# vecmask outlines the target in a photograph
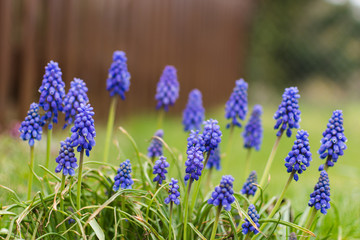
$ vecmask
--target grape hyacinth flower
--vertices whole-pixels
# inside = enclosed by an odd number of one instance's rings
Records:
[[[310,194],[310,199],[308,204],[310,207],[314,207],[316,210],[320,210],[322,214],[326,215],[327,213],[327,209],[331,208],[330,207],[330,188],[328,175],[326,171],[322,171],[319,178],[318,182],[315,186],[314,188],[314,192]]]
[[[248,108],[247,106],[248,102],[247,97],[248,83],[247,83],[242,79],[240,79],[235,82],[236,84],[230,97],[226,104],[225,109],[225,115],[226,119],[232,119],[232,122],[226,125],[227,129],[231,126],[236,126],[240,127],[242,126],[240,122],[239,123],[238,118],[243,121],[244,121],[247,113]]]
[[[251,195],[254,196],[257,190],[257,176],[256,171],[252,171],[244,184],[242,189],[241,192],[243,194],[245,194],[249,196]]]
[[[191,130],[188,138],[187,139],[187,148],[191,148],[189,147],[193,146],[200,149],[203,153],[205,150],[205,143],[203,139],[203,135],[201,134],[199,130],[193,131],[195,130]]]
[[[297,240],[297,237],[295,232],[293,232],[289,235],[289,239],[287,240]]]
[[[248,209],[248,214],[251,219],[255,224],[257,227],[258,228],[260,227],[259,220],[260,217],[256,210],[254,205],[252,204],[251,204]],[[252,225],[248,219],[245,219],[245,223],[242,224],[242,232],[244,235],[250,233],[250,232],[254,232],[255,235],[259,233],[259,231]]]
[[[344,154],[344,150],[347,148],[346,143],[347,139],[344,134],[343,121],[343,115],[341,110],[335,110],[332,115],[327,125],[327,129],[323,133],[323,137],[321,140],[321,145],[318,151],[319,155],[320,153],[320,158],[323,159],[327,158],[325,164],[328,168],[334,166],[334,163],[337,162],[339,156],[341,156]],[[319,171],[325,170],[323,164],[319,167]]]
[[[151,158],[153,158],[161,156],[163,153],[163,147],[162,142],[157,139],[152,139],[149,147],[148,148],[148,156]],[[155,132],[155,136],[160,137],[158,138],[163,138],[164,133],[162,129],[160,129]]]
[[[108,72],[108,76],[106,84],[107,84],[106,89],[110,92],[110,96],[112,97],[116,95],[119,95],[123,101],[125,98],[125,92],[129,91],[130,83],[130,79],[131,75],[128,71],[127,64],[127,58],[125,52],[121,51],[115,51],[113,54],[113,61],[110,68]]]
[[[157,85],[157,91],[155,97],[156,101],[157,99],[157,104],[156,109],[161,109],[159,108],[163,107],[165,111],[168,111],[169,106],[175,105],[174,104],[177,99],[179,95],[179,83],[177,79],[176,67],[172,66],[166,66],[163,72]]]
[[[76,78],[74,78],[74,79],[71,83],[70,82],[71,86],[69,90],[64,99],[63,103],[64,107],[63,106],[63,111],[65,114],[65,122],[66,122],[63,128],[65,128],[69,125],[71,125],[74,120],[76,113],[77,115],[77,110],[81,105],[82,104],[87,104],[89,101],[87,94],[88,88],[87,88],[85,83],[82,79]]]
[[[186,131],[195,130],[199,130],[201,129],[201,125],[204,120],[205,116],[204,115],[205,110],[202,104],[202,96],[201,92],[197,89],[195,89],[190,92],[187,105],[184,111],[183,112],[183,120],[182,122],[184,126],[184,130]]]
[[[131,169],[131,164],[129,159],[128,159],[120,164],[120,168],[117,170],[117,174],[114,179],[114,183],[113,190],[118,192],[119,188],[124,189],[132,189],[133,181],[131,177],[132,167]]]
[[[42,84],[39,89],[40,94],[39,105],[45,112],[44,116],[41,119],[49,123],[48,128],[50,130],[53,128],[52,123],[58,123],[58,112],[63,112],[63,99],[65,95],[65,89],[64,91],[65,84],[62,79],[62,73],[57,62],[50,61],[45,68],[45,75],[44,73]]]
[[[69,137],[62,141],[61,144],[61,148],[60,148],[58,157],[56,159],[56,163],[58,163],[58,166],[56,167],[55,172],[58,173],[62,171],[64,176],[68,175],[73,176],[75,175],[75,170],[78,166],[73,147],[72,147],[70,138]]]
[[[93,109],[89,104],[85,105],[82,105],[77,109],[78,113],[75,118],[74,126],[71,129],[72,133],[71,138],[72,143],[72,147],[77,147],[77,151],[80,152],[83,150],[85,150],[87,156],[89,156],[90,152],[95,145],[95,141],[94,139],[96,135],[93,117],[94,114]]]
[[[188,148],[187,153],[187,159],[185,163],[186,169],[186,174],[184,178],[184,179],[186,183],[189,179],[191,183],[194,180],[198,180],[202,173],[202,171],[204,167],[203,160],[204,160],[203,153],[198,147],[192,146]]]
[[[205,149],[209,156],[210,153],[215,149],[216,149],[221,141],[222,132],[220,131],[220,127],[217,120],[216,120],[211,119],[204,122],[204,130],[202,136],[202,137],[204,141]]]
[[[310,147],[308,138],[309,134],[305,131],[303,130],[299,130],[296,135],[296,139],[292,148],[288,155],[285,159],[285,167],[287,168],[287,172],[290,173],[294,172],[294,180],[298,182],[298,174],[301,174],[304,170],[305,172],[306,168],[310,166],[310,163],[312,159],[312,155],[310,151]]]
[[[206,167],[209,169],[217,168],[216,169],[216,170],[220,170],[221,169],[220,162],[221,158],[220,153],[219,146],[213,151],[212,151],[208,160]]]
[[[261,146],[263,135],[263,130],[261,121],[262,109],[261,105],[254,105],[253,110],[249,120],[246,126],[245,127],[243,134],[244,140],[244,147],[249,149],[254,148],[258,151],[259,151]]]
[[[276,135],[279,137],[286,129],[286,135],[291,138],[293,128],[299,129],[300,116],[301,112],[299,109],[298,100],[300,97],[299,92],[297,87],[289,87],[291,88],[286,88],[284,93],[282,97],[283,99],[277,110],[274,115],[274,119],[277,120],[274,129],[279,129]]]
[[[153,174],[157,174],[157,175],[153,180],[153,182],[157,182],[160,186],[162,184],[163,180],[167,179],[166,178],[165,174],[169,172],[165,169],[169,167],[169,163],[166,161],[166,157],[162,156],[155,162],[155,164],[153,168]]]
[[[40,141],[42,136],[42,128],[43,122],[38,112],[39,110],[39,105],[36,103],[32,103],[25,119],[21,124],[20,128],[19,129],[20,135],[21,133],[20,138],[25,141],[28,141],[30,147],[34,146],[35,140],[36,140]]]
[[[177,205],[181,204],[179,199],[180,195],[179,189],[178,180],[171,178],[171,182],[169,183],[170,187],[168,191],[168,195],[169,194],[167,198],[165,198],[165,204],[169,204],[171,202],[175,203]]]
[[[212,197],[208,200],[208,204],[213,204],[211,205],[223,207],[226,211],[230,211],[231,209],[231,205],[235,200],[233,188],[233,184],[234,178],[230,175],[226,175],[222,177],[222,178],[219,186],[215,187],[215,189],[211,196]]]

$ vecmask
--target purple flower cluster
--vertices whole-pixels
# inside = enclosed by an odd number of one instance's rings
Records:
[[[159,108],[163,107],[165,111],[168,111],[169,106],[170,106],[174,105],[175,101],[176,101],[179,95],[179,83],[177,79],[177,77],[176,70],[174,66],[166,66],[163,72],[157,85],[157,91],[155,97],[156,101],[157,99],[157,104],[156,109],[161,109]]]
[[[170,204],[168,203],[173,202],[177,205],[181,204],[179,199],[180,195],[179,189],[178,180],[172,178],[170,184],[169,182],[170,187],[168,191],[168,195],[169,194],[167,198],[165,198],[165,204]]]
[[[221,158],[220,154],[219,145],[215,150],[211,152],[208,160],[206,168],[207,167],[209,169],[216,168],[216,170],[220,170],[221,169],[220,162]]]
[[[188,138],[187,139],[187,146],[189,149],[192,145],[193,146],[200,149],[203,153],[205,150],[205,143],[203,139],[203,135],[201,134],[199,130],[193,131],[195,130],[191,130],[191,131]]]
[[[220,185],[216,187],[210,199],[208,200],[208,204],[213,204],[211,205],[217,206],[224,207],[225,210],[230,211],[231,209],[231,205],[235,200],[233,188],[233,184],[234,178],[230,175],[225,175],[227,176],[223,176],[220,182]]]
[[[251,204],[248,209],[248,214],[251,219],[255,224],[257,227],[258,228],[260,227],[259,220],[260,217],[256,210],[254,205],[252,204]],[[245,219],[245,223],[242,224],[242,232],[244,235],[250,232],[254,232],[255,235],[259,233],[259,231],[252,225],[248,219]]]
[[[261,105],[255,105],[254,107],[251,115],[249,121],[245,127],[243,135],[244,139],[244,147],[247,148],[254,148],[258,151],[259,151],[261,146],[263,135],[263,130],[261,121],[262,109]]]
[[[300,116],[301,112],[299,109],[298,100],[300,97],[299,92],[297,87],[291,87],[286,89],[282,96],[282,101],[274,115],[274,119],[277,120],[274,129],[279,129],[276,135],[279,136],[286,130],[286,135],[291,138],[293,128],[299,129]]]
[[[131,174],[132,170],[130,160],[127,159],[127,160],[123,162],[120,164],[120,168],[117,170],[117,174],[114,179],[114,184],[113,189],[114,191],[118,191],[119,188],[124,189],[131,189],[134,182],[133,181],[131,177]]]
[[[222,132],[220,131],[220,127],[217,120],[216,120],[211,119],[204,122],[204,130],[202,136],[204,142],[205,150],[205,151],[209,153],[218,147],[218,145],[221,141]]]
[[[20,135],[21,133],[20,138],[25,141],[30,141],[28,142],[31,147],[34,145],[35,141],[36,140],[40,141],[42,136],[42,129],[43,121],[42,121],[38,112],[39,111],[39,107],[37,103],[32,103],[29,110],[25,119],[21,124],[20,128],[19,129]]]
[[[294,171],[294,180],[298,182],[298,174],[301,174],[304,170],[305,172],[306,168],[310,166],[310,163],[312,159],[312,155],[310,151],[310,147],[308,138],[309,134],[305,131],[300,129],[297,133],[295,141],[291,151],[290,151],[285,159],[285,167],[287,168],[287,172],[290,173]]]
[[[320,153],[320,158],[323,159],[327,158],[326,163],[324,163],[330,167],[334,166],[334,163],[337,162],[339,156],[341,156],[344,154],[344,150],[347,148],[346,143],[347,139],[344,134],[343,121],[343,115],[341,110],[335,110],[330,118],[326,129],[323,133],[323,137],[321,140],[321,145],[318,151],[319,155]],[[319,169],[321,172],[324,168],[324,165],[320,165]]]
[[[89,104],[85,105],[82,105],[77,109],[78,113],[75,118],[74,125],[71,129],[72,134],[71,137],[72,147],[77,147],[77,151],[80,152],[84,149],[86,151],[86,155],[89,156],[90,150],[91,152],[93,146],[95,146],[95,142],[94,138],[96,135],[93,117],[94,114],[93,109]]]
[[[65,95],[65,89],[64,91],[65,84],[62,80],[62,73],[57,62],[50,61],[45,68],[45,75],[44,73],[42,84],[39,89],[40,94],[39,105],[45,111],[45,115],[42,118],[42,120],[49,122],[48,129],[52,129],[52,123],[58,123],[58,112],[63,112],[63,99]]]
[[[56,159],[56,163],[58,163],[58,165],[55,170],[56,173],[60,173],[58,172],[63,171],[63,175],[65,176],[69,174],[70,176],[74,176],[75,174],[75,170],[78,166],[73,147],[72,147],[70,138],[69,137],[62,141],[61,144],[61,148],[60,148],[58,157]]]
[[[157,174],[157,175],[153,180],[153,182],[158,182],[159,185],[163,184],[162,183],[166,178],[165,174],[168,172],[168,171],[165,169],[169,167],[169,163],[166,161],[166,157],[162,156],[155,162],[155,164],[153,168],[153,174]]]
[[[125,97],[125,92],[129,91],[130,83],[130,73],[128,72],[127,65],[127,58],[125,52],[121,51],[115,51],[113,54],[113,62],[108,72],[107,84],[106,89],[110,92],[110,96],[112,97],[115,95],[119,95],[124,101]]]
[[[252,171],[244,184],[242,189],[241,192],[243,194],[250,195],[254,196],[256,192],[257,188],[257,176],[256,171]]]
[[[204,167],[203,160],[204,160],[203,153],[200,149],[200,148],[194,146],[190,146],[187,151],[187,159],[185,163],[186,169],[186,174],[184,178],[185,182],[189,180],[198,180],[202,173],[202,171]]]
[[[65,122],[64,128],[65,128],[73,122],[75,117],[77,113],[77,109],[82,105],[80,104],[87,104],[89,101],[87,94],[88,88],[87,89],[85,82],[81,79],[77,78],[73,78],[75,79],[71,82],[71,86],[69,90],[64,99],[63,103],[64,107],[63,106],[63,111],[65,114]]]
[[[331,208],[330,207],[330,188],[328,175],[326,171],[322,171],[319,178],[318,182],[315,186],[314,188],[314,192],[310,194],[310,199],[308,205],[311,207],[315,207],[316,210],[320,210],[325,216],[327,213],[327,209]]]
[[[204,120],[205,116],[204,117],[205,110],[202,104],[202,96],[201,92],[197,89],[195,89],[190,92],[187,105],[184,111],[183,112],[183,120],[182,122],[184,126],[184,130],[186,131],[195,130],[199,130],[201,129],[201,125]]]
[[[163,149],[162,142],[161,142],[157,139],[153,139],[151,142],[149,147],[148,148],[148,156],[151,158],[153,158],[161,156],[163,153]],[[155,132],[155,136],[160,137],[158,138],[163,138],[164,133],[163,130],[160,129]]]
[[[247,113],[248,107],[247,108],[248,103],[247,96],[248,84],[242,79],[235,81],[236,84],[230,97],[226,104],[225,109],[225,115],[226,119],[232,119],[231,123],[227,124],[227,128],[228,128],[232,125],[240,127],[242,126],[240,122],[239,122],[237,118],[238,118],[243,121],[245,118]]]

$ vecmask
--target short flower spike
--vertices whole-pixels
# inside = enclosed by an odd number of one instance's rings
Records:
[[[153,182],[157,182],[160,186],[162,184],[163,180],[167,179],[166,178],[165,174],[169,172],[165,169],[169,167],[169,163],[166,161],[166,157],[162,156],[155,162],[153,169],[153,174],[156,174],[156,176],[153,180]]]
[[[248,209],[248,214],[251,219],[255,224],[257,227],[258,228],[260,227],[259,220],[260,217],[256,210],[254,205],[252,204],[251,204]],[[245,219],[245,223],[242,224],[242,232],[244,235],[250,232],[254,232],[255,235],[259,233],[259,231],[252,225],[248,219]]]
[[[178,180],[172,178],[170,184],[170,189],[168,190],[168,194],[169,194],[167,198],[165,198],[165,204],[170,204],[168,203],[173,202],[177,205],[181,204],[179,199],[180,195],[179,189]]]
[[[20,129],[19,127],[20,137],[21,139],[28,142],[31,147],[34,145],[35,141],[36,140],[40,141],[42,136],[42,128],[43,122],[41,118],[39,114],[38,115],[39,107],[37,103],[32,103],[25,119],[21,124]]]
[[[243,194],[250,195],[254,196],[256,192],[257,188],[257,176],[256,171],[252,171],[244,184],[242,189],[241,192]]]
[[[129,159],[127,159],[127,160],[120,164],[120,168],[117,170],[117,174],[114,179],[114,183],[113,190],[118,192],[119,188],[124,189],[132,189],[133,181],[131,177],[132,167]]]
[[[162,142],[161,142],[157,139],[152,139],[150,144],[148,148],[148,157],[152,158],[161,156],[163,153],[163,149]],[[164,134],[164,133],[162,129],[160,129],[155,132],[155,136],[160,137],[158,138],[163,138]]]
[[[199,130],[193,131],[195,130],[191,130],[191,131],[188,138],[187,139],[187,148],[190,148],[192,146],[199,148],[203,153],[205,150],[205,143],[203,139],[203,135],[201,134]]]
[[[327,209],[331,208],[330,207],[330,188],[328,175],[326,171],[322,171],[319,178],[318,182],[315,186],[314,188],[314,192],[310,194],[310,199],[308,205],[311,207],[315,207],[316,210],[320,210],[322,214],[326,215],[327,213]]]
[[[255,105],[253,109],[252,113],[248,122],[244,129],[243,135],[244,139],[244,147],[249,149],[254,148],[258,151],[259,151],[261,146],[263,135],[263,130],[261,121],[262,109],[261,105]]]
[[[282,96],[282,101],[274,115],[274,119],[276,120],[276,125],[275,123],[274,129],[279,129],[276,135],[279,136],[286,130],[286,136],[291,137],[293,128],[297,129],[300,127],[299,123],[301,119],[300,118],[301,111],[299,109],[298,100],[300,97],[299,92],[297,87],[289,87],[291,88],[286,88],[284,93]]]
[[[212,151],[217,148],[221,141],[222,132],[220,131],[220,127],[217,120],[215,120],[211,119],[204,122],[204,130],[202,136],[203,141],[204,139],[205,151],[211,153],[211,151]]]
[[[244,121],[247,113],[248,107],[247,92],[248,88],[248,84],[242,79],[235,81],[236,84],[230,97],[226,104],[225,109],[225,115],[226,119],[232,119],[232,123],[226,124],[228,129],[231,125],[240,127],[242,126],[240,122],[238,121],[240,120]]]
[[[195,89],[190,92],[187,105],[184,111],[183,112],[183,120],[182,122],[184,126],[184,130],[186,131],[195,130],[199,130],[201,129],[201,125],[204,120],[205,116],[204,117],[205,110],[202,104],[202,96],[201,92],[197,89]]]
[[[204,161],[203,153],[200,149],[200,148],[193,146],[192,146],[187,149],[187,159],[185,163],[186,168],[186,172],[185,179],[184,177],[185,182],[192,179],[197,181],[201,175],[204,167],[203,159]]]
[[[173,66],[166,66],[163,72],[157,85],[157,91],[155,97],[156,101],[157,99],[157,104],[156,109],[159,109],[163,107],[165,111],[168,111],[169,107],[170,106],[174,105],[175,102],[179,96],[179,83],[177,79],[177,72],[175,67]]]
[[[231,209],[231,205],[235,200],[233,188],[233,183],[234,179],[231,175],[227,175],[222,177],[221,181],[219,186],[215,187],[215,189],[211,196],[212,197],[208,200],[208,204],[211,204],[215,206],[219,206],[224,207],[225,211],[230,211]]]
[[[61,148],[60,148],[58,157],[56,158],[56,162],[58,165],[55,170],[56,173],[60,173],[58,172],[63,171],[63,175],[65,176],[69,174],[70,176],[74,176],[75,174],[75,170],[78,166],[73,147],[71,145],[71,141],[69,137],[62,141],[61,144]]]
[[[206,168],[207,167],[209,169],[216,168],[214,169],[219,170],[221,169],[220,162],[221,158],[220,154],[219,145],[215,150],[211,152],[208,160]]]

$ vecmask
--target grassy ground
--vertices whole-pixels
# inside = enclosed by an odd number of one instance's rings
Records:
[[[300,176],[299,181],[291,184],[285,197],[291,201],[295,216],[303,212],[307,207],[309,196],[319,176],[318,167],[323,161],[319,159],[317,152],[320,145],[320,139],[333,110],[337,107],[341,107],[344,113],[344,120],[345,134],[348,139],[348,148],[335,166],[329,170],[332,208],[326,216],[321,218],[322,227],[316,233],[320,239],[331,231],[331,240],[340,237],[344,239],[360,239],[360,202],[360,164],[357,146],[360,146],[360,130],[358,122],[360,111],[356,104],[346,104],[342,106],[325,106],[306,103],[301,105],[302,114],[301,128],[308,131],[313,157],[310,168]],[[13,139],[4,135],[0,137],[0,184],[12,188],[24,198],[26,193],[28,168],[27,167],[29,146],[18,139]],[[231,150],[222,160],[223,169],[213,175],[212,184],[217,185],[222,175],[231,174],[235,179],[234,185],[235,191],[239,192],[245,179],[244,172],[244,167],[246,152],[242,145],[241,130],[235,129]],[[157,118],[156,114],[141,114],[119,120],[117,124],[124,127],[134,138],[138,145],[141,152],[145,153],[151,137],[156,130]],[[275,139],[274,122],[272,116],[278,105],[270,104],[264,108],[263,122],[264,126],[264,138],[261,151],[252,153],[251,157],[252,161],[251,169],[256,170],[260,178]],[[279,195],[288,177],[284,163],[284,159],[292,146],[295,136],[295,131],[290,139],[283,136],[271,170],[271,181],[265,192],[271,196]],[[186,157],[185,152],[187,134],[182,131],[181,120],[178,116],[166,116],[163,128],[165,132],[164,140],[180,155],[180,160],[184,161]],[[111,147],[110,162],[116,165],[128,158],[133,159],[135,154],[128,141],[117,129],[114,135],[114,143]],[[102,161],[105,135],[105,126],[98,124],[97,129],[96,145],[89,158],[85,160]],[[219,119],[223,133],[222,150],[228,149],[229,131],[225,129],[226,121],[223,116],[223,108],[207,113],[207,118]],[[55,160],[59,147],[59,141],[63,139],[68,135],[68,131],[62,131],[59,125],[55,129],[52,147],[52,161],[50,169],[55,169]],[[36,143],[35,158],[37,163],[44,164],[45,160],[45,154],[46,136],[43,136],[43,141]],[[2,205],[10,204],[10,195],[0,189],[0,200]],[[178,178],[176,170],[171,168],[168,176]],[[35,171],[41,174],[41,170],[38,166]],[[134,177],[139,179],[139,175],[135,172]],[[38,188],[40,183],[35,182]]]

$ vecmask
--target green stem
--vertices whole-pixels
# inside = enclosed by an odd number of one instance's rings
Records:
[[[172,236],[172,217],[173,207],[173,203],[171,200],[170,205],[170,209],[169,224],[169,240],[171,240]]]
[[[33,177],[34,160],[34,146],[30,146],[30,162],[29,167],[30,169],[28,181],[28,191],[27,200],[30,200],[31,198],[32,185]]]
[[[82,149],[80,153],[79,165],[78,174],[77,192],[77,210],[80,210],[81,208],[81,189],[82,177],[83,161],[84,149]]]
[[[52,133],[52,129],[48,129],[47,132],[47,142],[46,155],[46,159],[45,166],[48,170],[49,166],[50,159],[51,143]]]
[[[221,211],[222,206],[220,205],[222,204],[220,204],[217,209],[216,216],[212,231],[210,240],[214,240],[215,238],[217,227]]]
[[[211,181],[213,168],[210,168],[208,172],[207,179],[206,187],[205,190],[206,188],[205,194],[208,192],[211,186]]]
[[[162,129],[163,120],[164,120],[165,111],[163,109],[159,109],[158,112],[158,118],[157,129]]]
[[[187,230],[188,214],[188,202],[191,188],[192,182],[193,184],[193,180],[191,177],[188,183],[188,187],[187,190],[185,194],[185,205],[184,222],[184,233],[183,240],[186,240],[187,238]]]
[[[65,186],[65,175],[62,174],[62,177],[60,191],[60,196],[59,194],[60,198],[60,207],[61,211],[64,211],[64,204],[62,194],[63,191]]]
[[[104,151],[104,162],[108,162],[109,151],[113,128],[115,119],[115,115],[117,102],[117,97],[115,96],[116,97],[112,97],[110,107],[107,125],[106,135]]]
[[[245,165],[245,173],[244,175],[245,181],[249,173],[250,169],[250,163],[251,157],[250,159],[251,153],[251,148],[248,148],[247,153]]]
[[[125,194],[124,194],[120,197],[122,197],[121,202],[121,208],[122,212],[125,212]],[[124,239],[125,234],[124,229],[123,222],[124,221],[120,220],[120,224],[121,232],[122,236],[121,239]],[[123,215],[122,217],[124,217]]]
[[[278,136],[275,142],[270,155],[269,157],[265,168],[259,185],[260,185],[260,187],[264,188],[264,186],[268,177],[269,172],[274,158],[280,141],[282,134],[279,136]],[[262,191],[256,191],[256,193],[252,201],[253,204],[255,204],[260,196],[260,192]]]
[[[317,211],[314,206],[313,208],[312,206],[311,211],[309,215],[309,218],[307,220],[307,224],[306,222],[305,228],[310,230],[311,227],[315,218]],[[302,236],[300,239],[301,240],[306,239],[311,236]]]

